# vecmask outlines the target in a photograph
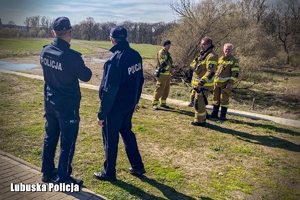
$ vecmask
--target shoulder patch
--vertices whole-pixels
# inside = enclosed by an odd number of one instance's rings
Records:
[[[79,57],[82,55],[81,53],[72,49],[70,49],[70,52],[74,54]]]

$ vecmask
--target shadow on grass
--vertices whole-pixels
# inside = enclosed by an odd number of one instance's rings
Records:
[[[145,176],[137,176],[141,181],[145,182],[161,191],[166,198],[169,199],[176,199],[191,200],[195,200],[195,198],[190,197],[177,191],[173,188],[158,182]],[[149,194],[146,192],[137,187],[120,180],[115,181],[111,183],[121,188],[122,188],[132,195],[137,197],[141,199],[156,199],[160,200],[161,199],[166,199],[164,198],[159,197]],[[210,200],[209,198],[205,198],[205,199]]]
[[[121,188],[125,190],[132,195],[138,197],[140,199],[156,199],[160,200],[165,198],[158,197],[147,193],[139,188],[135,186],[118,179],[117,181],[112,182],[110,183]]]
[[[192,117],[194,117],[195,113],[194,115],[194,109],[193,111],[189,111],[178,109],[173,107],[169,108],[164,108],[158,107],[157,111],[163,111],[172,112],[180,114],[182,114]]]
[[[298,132],[288,129],[285,128],[281,128],[273,125],[267,124],[261,124],[256,122],[256,123],[242,121],[240,120],[228,119],[229,122],[236,124],[244,124],[248,125],[252,127],[256,127],[266,129],[268,129],[278,133],[283,133],[288,134],[294,136],[300,136],[300,131]]]
[[[69,195],[69,196],[65,198],[67,199],[84,199],[101,200],[105,200],[105,197],[103,197],[94,193],[88,191],[84,191],[83,188],[86,189],[87,189],[85,185],[83,185],[82,187],[81,185],[79,192],[74,192],[76,191],[72,192],[63,191],[59,192],[67,195]],[[48,182],[48,184],[50,183],[57,184],[53,181],[55,180],[52,180]],[[73,197],[75,198],[71,198],[71,196]],[[25,199],[27,199],[26,197]]]
[[[212,124],[207,124],[207,128],[218,131],[222,133],[230,134],[232,135],[239,136],[239,138],[238,139],[255,144],[257,144],[276,148],[280,148],[285,149],[291,151],[300,152],[300,145],[295,144],[286,140],[274,136],[266,135],[254,135],[247,133],[230,129]]]
[[[86,199],[101,200],[105,200],[104,196],[103,198],[99,196],[89,192],[80,190],[80,192],[60,192],[68,195],[70,196],[66,198],[75,199]],[[71,196],[75,198],[70,198]]]

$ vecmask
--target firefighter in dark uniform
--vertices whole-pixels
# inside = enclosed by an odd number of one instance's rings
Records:
[[[233,83],[237,80],[239,73],[239,65],[238,61],[232,54],[233,49],[233,45],[227,42],[224,46],[223,51],[224,55],[223,56],[219,58],[218,63],[216,74],[214,80],[213,104],[213,110],[210,116],[212,118],[218,118],[218,112],[221,105],[221,109],[220,120],[226,120],[226,116],[229,103],[229,99],[232,88]]]
[[[110,39],[113,46],[110,50],[113,54],[105,64],[104,67],[104,71],[99,90],[100,106],[98,114],[98,123],[102,128],[102,132],[105,154],[106,158],[103,165],[103,170],[94,173],[94,177],[100,180],[112,181],[116,181],[116,162],[118,149],[119,133],[121,134],[124,144],[127,156],[131,165],[129,172],[134,175],[141,175],[145,173],[144,165],[138,149],[138,147],[135,135],[132,131],[132,121],[133,112],[139,109],[138,103],[140,98],[144,81],[142,63],[142,59],[139,53],[131,48],[127,40],[127,30],[121,26],[116,26],[110,30]]]
[[[78,134],[80,118],[79,113],[81,94],[78,79],[86,82],[90,80],[92,73],[90,69],[86,67],[80,53],[69,48],[72,35],[72,28],[69,19],[66,17],[58,17],[53,23],[53,29],[51,32],[55,38],[53,43],[44,46],[40,56],[40,64],[42,65],[45,83],[44,88],[44,105],[46,122],[45,125],[45,132],[42,160],[42,181],[47,182],[56,177],[55,183],[77,184],[82,185],[83,181],[71,177],[72,169],[71,165],[74,153],[76,140]],[[60,136],[60,153],[58,163],[58,169],[55,168],[54,159],[56,149],[58,142]]]
[[[215,73],[217,64],[218,56],[213,50],[214,46],[212,42],[212,39],[208,37],[204,37],[201,41],[201,50],[199,55],[192,63],[193,70],[192,85],[194,88],[191,93],[191,102],[195,102],[193,104],[195,111],[195,115],[194,120],[190,123],[195,126],[206,126],[206,116],[207,114],[206,109],[206,105],[205,100],[207,101],[208,92],[212,90],[212,79]]]
[[[157,78],[156,88],[153,95],[152,106],[153,109],[156,110],[158,109],[158,104],[160,104],[160,107],[167,108],[171,108],[166,104],[166,100],[169,94],[170,88],[171,75],[175,72],[175,68],[171,55],[169,51],[171,46],[171,42],[170,40],[166,40],[163,44],[163,48],[157,53],[157,65],[156,70],[158,70],[158,73],[156,73],[156,80]]]

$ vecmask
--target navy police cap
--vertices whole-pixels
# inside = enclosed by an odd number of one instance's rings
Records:
[[[57,17],[59,18],[55,19],[52,26],[53,30],[58,31],[68,30],[72,28],[71,23],[70,25],[70,20],[66,17]]]
[[[120,26],[116,26],[112,28],[111,27],[110,33],[110,37],[117,39],[126,39],[127,37],[127,31],[124,27]]]

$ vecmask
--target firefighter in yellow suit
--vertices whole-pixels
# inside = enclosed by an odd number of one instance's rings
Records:
[[[218,118],[218,112],[221,105],[220,121],[221,120],[226,120],[226,115],[229,103],[229,98],[232,88],[233,83],[235,82],[238,77],[239,73],[239,65],[238,61],[232,54],[233,49],[233,45],[230,43],[226,43],[224,46],[223,51],[224,55],[219,58],[218,63],[217,69],[214,80],[213,104],[213,110],[210,116],[212,118]]]
[[[195,114],[194,121],[191,122],[192,125],[197,126],[206,126],[206,108],[205,99],[207,99],[208,94],[212,89],[213,84],[212,79],[215,73],[218,59],[218,55],[213,50],[214,46],[212,42],[212,39],[208,37],[204,37],[201,41],[201,50],[199,55],[192,63],[193,70],[192,85],[194,89],[191,93],[191,102],[195,102],[193,104],[195,110]]]
[[[152,103],[153,109],[157,111],[158,106],[166,108],[171,108],[166,104],[166,100],[169,94],[170,89],[170,85],[171,75],[175,72],[175,68],[172,59],[171,55],[169,51],[169,50],[171,46],[171,42],[170,40],[166,40],[163,44],[163,48],[157,53],[157,65],[156,69],[158,70],[158,73],[156,77],[157,81],[156,84],[156,88],[154,92]]]

